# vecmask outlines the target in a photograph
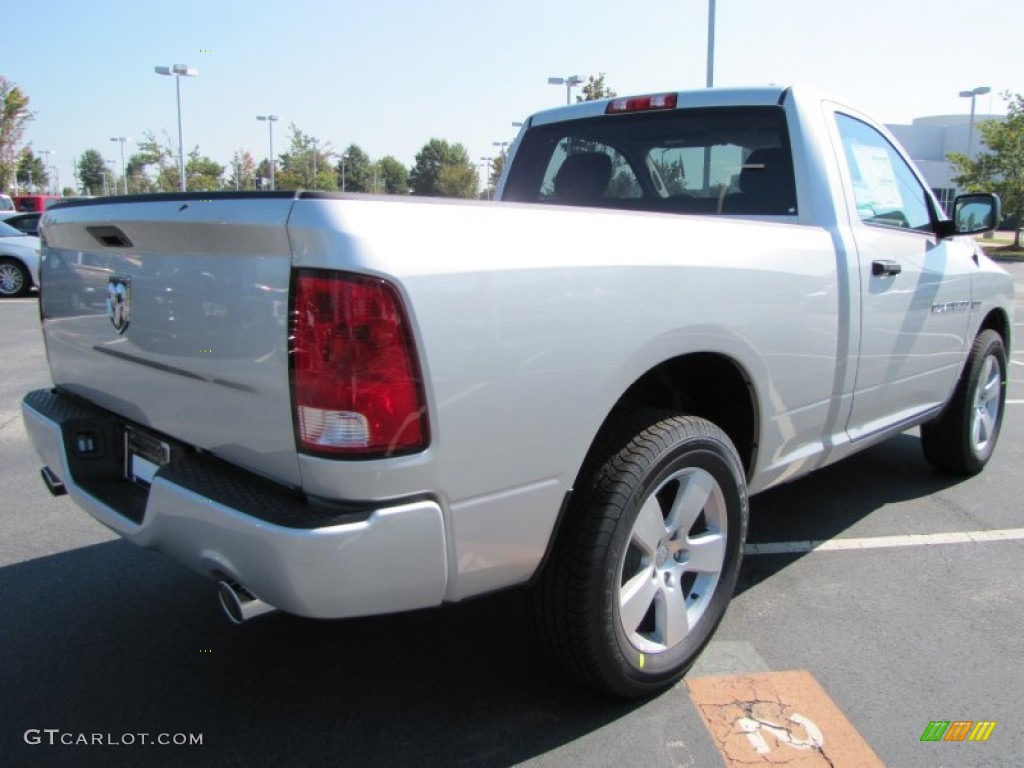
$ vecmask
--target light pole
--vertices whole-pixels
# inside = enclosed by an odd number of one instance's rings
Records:
[[[46,192],[49,194],[52,187],[52,181],[50,178],[50,167],[49,156],[54,152],[48,149],[46,150],[40,150],[39,154],[45,156],[44,163],[44,167],[47,177],[47,184],[48,184]]]
[[[485,200],[490,200],[490,175],[494,158],[490,157],[482,157],[480,158],[484,165],[484,177],[483,177],[485,196]]]
[[[154,67],[154,71],[158,74],[167,76],[174,75],[176,83],[178,128],[179,138],[179,157],[180,191],[186,192],[185,165],[183,147],[183,138],[180,89],[180,80],[181,76],[190,77],[198,76],[198,69],[182,64],[175,64],[171,67],[161,66]]]
[[[716,0],[709,0],[708,33],[707,56],[706,87],[711,88],[714,83],[714,55],[715,33]]]
[[[126,176],[126,170],[124,150],[124,145],[128,138],[121,136],[117,137],[111,137],[109,141],[120,143],[120,147],[122,166],[122,182],[124,194],[128,195],[128,190]]]
[[[566,85],[566,103],[567,105],[571,103],[571,89],[576,86],[580,85],[584,79],[577,75],[573,75],[566,77],[549,77],[547,83],[555,85]]]
[[[510,143],[506,141],[495,141],[491,144],[496,147],[499,147],[499,152],[503,157],[506,153],[506,149]]]
[[[972,157],[973,147],[973,136],[975,113],[975,100],[977,96],[986,94],[990,92],[990,87],[982,86],[968,90],[960,91],[959,96],[963,98],[971,98],[971,107],[969,123],[968,145],[967,152],[968,159]]]
[[[274,156],[273,151],[273,123],[278,120],[278,115],[269,114],[267,115],[258,115],[256,119],[259,121],[267,121],[269,131],[270,171],[270,188],[274,191],[275,185]]]
[[[342,155],[341,159],[342,169],[342,192],[344,193],[346,190],[346,164],[349,158],[347,155]]]
[[[311,142],[313,146],[312,157],[312,188],[316,190],[317,180],[317,151],[318,139],[314,138],[311,138]]]

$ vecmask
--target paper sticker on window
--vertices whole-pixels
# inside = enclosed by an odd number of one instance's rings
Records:
[[[902,199],[899,193],[895,171],[886,148],[856,144],[850,146],[860,177],[860,183],[855,186],[858,208],[869,204],[876,214],[886,210],[902,208]]]

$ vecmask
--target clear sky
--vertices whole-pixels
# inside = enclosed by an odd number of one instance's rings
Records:
[[[281,117],[274,130],[275,153],[285,148],[290,122],[338,151],[355,142],[374,159],[390,154],[409,166],[419,148],[432,137],[465,144],[474,162],[497,151],[491,143],[514,138],[513,122],[565,100],[565,88],[547,84],[547,77],[606,73],[607,83],[621,95],[705,86],[708,0],[333,0],[175,0],[171,2],[54,0],[5,10],[0,72],[27,93],[36,116],[25,135],[35,151],[50,149],[63,187],[72,180],[72,158],[93,147],[120,166],[120,151],[112,135],[139,141],[147,130],[178,144],[174,79],[154,74],[154,65],[188,64],[201,70],[198,78],[181,79],[185,144],[226,165],[236,149],[248,149],[258,160],[267,156],[267,128],[255,115],[273,113]],[[969,112],[969,101],[957,92],[986,84],[993,94],[978,98],[977,113],[1006,113],[999,92],[1024,92],[1024,3],[1014,0],[856,0],[717,0],[715,85],[742,85],[808,83],[834,93],[887,123],[907,122],[918,116]]]

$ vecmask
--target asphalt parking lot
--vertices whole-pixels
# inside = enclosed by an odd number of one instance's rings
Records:
[[[518,592],[511,592],[433,611],[343,622],[319,622],[274,615],[239,628],[227,625],[216,604],[214,586],[163,558],[120,540],[68,501],[45,493],[18,409],[24,392],[49,384],[35,301],[0,301],[6,348],[0,391],[0,473],[4,503],[0,527],[0,765],[18,765],[693,766],[750,765],[745,749],[766,765],[1013,766],[1023,765],[1024,600],[1024,350],[1012,354],[1006,419],[997,453],[984,473],[968,480],[950,480],[930,472],[913,432],[752,500],[749,547],[736,596],[715,639],[685,681],[649,702],[626,704],[600,699],[563,678],[546,662],[529,634]],[[933,721],[996,723],[986,741],[921,741]],[[1017,290],[1015,331],[1024,335],[1024,264],[1012,264]],[[728,740],[715,732],[715,716],[734,729]],[[708,700],[709,692],[730,691],[717,703]],[[164,734],[172,744],[147,743]]]

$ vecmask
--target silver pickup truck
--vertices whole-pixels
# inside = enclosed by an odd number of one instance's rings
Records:
[[[312,618],[352,617],[424,608],[526,584],[536,626],[558,664],[591,686],[623,697],[650,694],[678,680],[705,646],[727,608],[740,568],[750,495],[788,481],[919,424],[925,458],[939,471],[976,474],[990,459],[1000,431],[1011,333],[1012,282],[968,236],[998,223],[999,201],[989,194],[959,197],[949,219],[892,136],[862,113],[811,89],[773,88],[668,93],[588,103],[537,114],[526,122],[509,155],[497,203],[293,193],[156,195],[66,204],[47,210],[43,222],[41,317],[54,387],[26,395],[22,413],[51,493],[65,494],[111,529],[216,581],[224,610],[236,623],[275,609]]]

